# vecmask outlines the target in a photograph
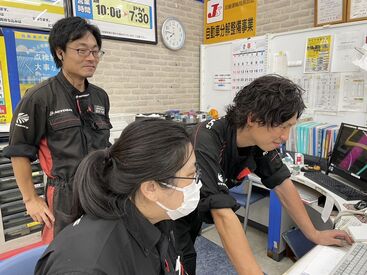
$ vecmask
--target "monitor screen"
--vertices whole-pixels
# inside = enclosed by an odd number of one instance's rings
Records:
[[[334,173],[352,182],[359,187],[360,190],[367,192],[367,127],[358,126],[342,123],[338,135],[332,154],[330,161],[329,171]]]

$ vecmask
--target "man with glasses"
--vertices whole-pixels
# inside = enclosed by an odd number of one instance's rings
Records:
[[[92,151],[108,147],[111,124],[108,116],[110,104],[108,96],[104,90],[88,82],[87,78],[92,77],[103,54],[101,35],[99,29],[80,17],[63,18],[55,24],[50,33],[49,40],[50,49],[57,67],[61,69],[57,75],[29,89],[16,108],[11,124],[9,146],[4,149],[4,156],[11,158],[16,180],[23,197],[27,212],[36,222],[44,223],[43,241],[50,242],[55,234],[66,226],[71,206],[74,173],[82,158]],[[42,198],[36,193],[32,178],[31,162],[38,159],[47,178],[46,199]]]

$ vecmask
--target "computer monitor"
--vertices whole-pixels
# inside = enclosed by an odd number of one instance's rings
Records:
[[[330,163],[328,167],[328,171],[346,179],[351,182],[363,192],[367,192],[367,127],[365,127],[342,123],[338,133],[337,139],[331,156]]]

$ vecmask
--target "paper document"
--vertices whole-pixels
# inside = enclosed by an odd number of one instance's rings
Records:
[[[334,205],[334,200],[331,196],[327,196],[326,199],[325,205],[321,215],[322,220],[326,223],[330,216]]]
[[[363,35],[359,32],[354,32],[339,34],[335,35],[335,41],[333,51],[333,61],[331,67],[331,72],[344,72],[359,71],[358,66],[354,65],[351,61],[358,59],[358,53],[354,48],[362,46],[363,39]]]
[[[367,94],[365,90],[365,76],[361,73],[345,73],[341,75],[340,89],[339,104],[339,111],[363,112],[366,110]]]

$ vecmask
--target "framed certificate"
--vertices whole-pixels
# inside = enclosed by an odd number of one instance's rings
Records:
[[[87,19],[93,24],[97,25],[101,31],[102,35],[107,38],[153,44],[157,44],[156,9],[156,0],[131,0],[127,1],[123,0],[72,0],[72,15],[81,17]]]
[[[348,0],[347,19],[349,21],[367,20],[367,0]]]
[[[20,0],[0,0],[0,24],[2,25],[14,27],[24,27],[34,29],[44,29],[46,30],[52,28],[53,24],[60,19],[65,17],[65,8],[64,1],[56,0],[26,0],[28,1]]]
[[[346,22],[346,0],[315,0],[315,10],[314,25],[316,26],[320,26],[328,24],[334,24]]]

